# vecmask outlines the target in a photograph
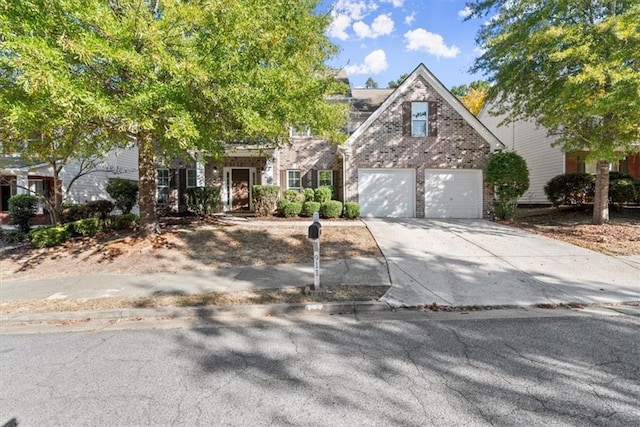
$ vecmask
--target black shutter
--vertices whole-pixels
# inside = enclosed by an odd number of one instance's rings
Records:
[[[405,102],[404,101],[402,110],[403,112],[403,136],[411,136],[411,102]]]
[[[428,136],[437,137],[437,102],[433,101],[428,101]]]
[[[311,188],[317,188],[318,186],[318,170],[316,169],[311,169],[309,173],[311,173]]]

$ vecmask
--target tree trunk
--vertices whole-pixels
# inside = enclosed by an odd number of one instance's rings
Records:
[[[596,177],[594,201],[593,218],[592,220],[593,224],[600,225],[609,221],[609,175],[609,169],[610,165],[607,160],[598,160],[596,167]]]
[[[53,207],[52,211],[53,215],[53,221],[56,225],[62,223],[62,209],[63,200],[62,187],[60,179],[58,170],[54,167],[53,180]]]
[[[156,212],[156,182],[155,159],[155,153],[152,135],[148,132],[142,131],[137,134],[139,178],[139,197],[140,219],[140,233],[144,236],[151,235],[159,233],[159,227]]]

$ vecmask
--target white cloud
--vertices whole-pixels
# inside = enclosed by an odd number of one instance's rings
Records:
[[[369,12],[374,10],[378,7],[375,3],[367,2],[360,0],[338,0],[334,7],[334,13],[339,14],[344,14],[353,20],[360,20],[366,16]]]
[[[334,16],[332,21],[328,29],[328,35],[331,37],[337,38],[341,40],[347,40],[349,36],[346,31],[351,24],[351,19],[346,15],[342,14],[338,14]]]
[[[388,35],[394,30],[394,22],[389,14],[383,14],[375,18],[370,26],[361,21],[355,22],[353,25],[353,30],[359,38],[372,38],[374,39],[380,36]]]
[[[432,33],[422,28],[417,28],[419,29],[411,30],[404,34],[407,44],[406,48],[410,51],[423,51],[431,54],[437,57],[450,58],[455,58],[460,53],[460,49],[456,45],[447,46],[445,43],[443,38],[440,34]]]
[[[402,7],[404,3],[404,0],[380,0],[384,3],[391,3],[394,7],[399,8],[397,7]]]
[[[365,57],[362,64],[347,65],[346,69],[348,74],[363,74],[374,75],[386,70],[388,65],[385,52],[381,48],[372,52]]]
[[[459,11],[458,12],[458,16],[461,18],[465,18],[469,17],[472,13],[472,9],[468,6],[465,7],[465,8]]]
[[[406,16],[404,21],[407,25],[411,25],[415,20],[416,13],[414,12],[410,13],[412,14]]]

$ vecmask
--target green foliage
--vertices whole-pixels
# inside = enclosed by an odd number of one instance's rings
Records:
[[[116,215],[111,215],[107,222],[107,226],[111,229],[116,230],[129,230],[133,229],[138,225],[139,221],[139,216],[132,213]]]
[[[292,217],[299,216],[302,210],[302,204],[299,202],[292,202],[286,199],[282,199],[277,202],[277,210],[279,215],[285,217]]]
[[[636,202],[637,197],[638,197],[635,185],[635,180],[631,179],[626,179],[618,179],[610,182],[609,191],[609,195],[610,203],[620,206],[624,204]]]
[[[71,237],[69,232],[66,226],[54,226],[50,227],[45,227],[34,229],[29,233],[28,238],[35,247],[39,248],[56,246],[63,243]]]
[[[24,233],[28,233],[30,229],[30,222],[33,217],[35,217],[37,208],[38,200],[36,196],[25,194],[18,194],[20,195],[15,195],[9,198],[9,212],[12,223],[18,227],[18,230]]]
[[[614,2],[609,0],[577,1],[537,0],[476,0],[469,5],[472,11],[470,19],[491,16],[481,28],[477,39],[484,52],[476,60],[471,72],[488,74],[491,84],[488,99],[495,107],[493,113],[505,114],[504,124],[521,119],[533,120],[558,138],[557,143],[566,152],[588,151],[588,159],[612,162],[635,150],[634,146],[640,139],[640,104],[637,99],[640,88],[640,71],[636,58],[640,58],[640,32],[637,24],[640,20],[640,4],[636,1],[623,0]],[[598,224],[607,220],[606,172],[598,175],[593,222]]]
[[[62,215],[62,222],[65,223],[71,222],[90,217],[90,213],[85,204],[67,204],[63,206]]]
[[[472,82],[468,85],[464,84],[457,86],[453,86],[450,91],[456,97],[461,100],[473,90],[486,93],[489,91],[490,85],[487,81],[481,80],[477,80]]]
[[[5,243],[9,244],[13,244],[20,243],[24,241],[26,237],[26,235],[24,232],[15,230],[10,230],[12,231],[7,231],[2,233],[2,239]]]
[[[292,189],[286,189],[284,193],[284,198],[289,201],[292,202],[296,202],[300,203],[304,202],[305,198],[305,194],[304,194]]]
[[[333,187],[331,186],[321,186],[315,189],[314,200],[315,201],[320,203],[323,204],[331,200],[333,195]]]
[[[586,173],[571,173],[554,176],[544,187],[544,191],[549,201],[556,207],[562,205],[580,205],[592,202],[593,199],[595,180],[594,176]]]
[[[98,233],[102,231],[104,227],[104,221],[101,219],[93,217],[95,218],[89,218],[83,219],[69,223],[65,224],[64,226],[71,236],[91,237]]]
[[[195,187],[186,189],[184,197],[185,197],[185,201],[188,211],[199,216],[206,216],[211,215],[216,212],[219,203],[220,195],[220,188],[216,186],[207,186],[205,187]]]
[[[396,88],[408,77],[408,73],[404,73],[397,79],[395,81],[391,81],[388,83],[388,87],[391,88]]]
[[[343,206],[342,202],[334,200],[329,200],[322,204],[320,210],[321,215],[325,218],[337,218],[341,216]]]
[[[489,159],[486,172],[486,180],[492,184],[497,198],[494,204],[496,216],[501,219],[512,219],[517,203],[517,199],[525,193],[529,186],[529,174],[526,162],[521,156],[513,152],[501,152],[495,154]]]
[[[315,192],[314,189],[310,188],[304,188],[303,191],[304,197],[304,201],[309,202],[315,201],[314,200],[315,196]]]
[[[301,216],[306,217],[312,217],[315,212],[319,212],[320,210],[321,204],[317,202],[311,201],[305,201],[302,205]]]
[[[255,185],[252,187],[253,201],[255,212],[258,216],[270,216],[276,209],[276,203],[277,203],[281,187],[273,185]]]
[[[368,77],[368,78],[365,83],[365,87],[368,88],[378,88],[378,84],[372,77]]]
[[[345,210],[344,214],[345,218],[351,219],[358,218],[360,215],[360,207],[359,203],[351,202],[347,202],[344,206]]]
[[[109,200],[93,200],[95,201],[90,201],[85,204],[86,213],[88,218],[99,218],[104,221],[110,214],[114,208],[114,203]]]
[[[138,190],[138,185],[136,182],[120,178],[116,178],[109,181],[106,187],[106,190],[110,197],[115,200],[115,206],[124,214],[129,214],[137,202]]]

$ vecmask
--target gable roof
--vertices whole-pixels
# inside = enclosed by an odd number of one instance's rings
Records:
[[[345,147],[350,147],[356,139],[366,131],[390,105],[400,97],[406,95],[411,85],[418,77],[422,77],[464,120],[490,145],[492,151],[505,148],[505,146],[490,130],[471,113],[464,106],[426,67],[423,63],[420,63],[404,81],[393,91],[376,111],[368,117],[362,125],[349,137],[345,143]]]

